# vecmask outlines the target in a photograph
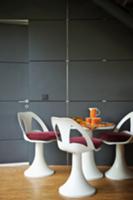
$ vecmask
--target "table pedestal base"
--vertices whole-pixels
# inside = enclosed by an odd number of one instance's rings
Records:
[[[82,153],[82,167],[83,173],[86,179],[88,180],[99,179],[103,177],[103,173],[100,172],[96,165],[94,157],[94,152],[93,150],[88,152]]]

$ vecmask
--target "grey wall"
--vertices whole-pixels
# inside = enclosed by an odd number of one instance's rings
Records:
[[[26,99],[30,99],[29,109],[40,115],[45,121],[48,127],[51,128],[50,117],[54,115],[61,116],[81,116],[86,117],[88,114],[88,107],[97,106],[101,111],[101,117],[105,120],[117,123],[124,115],[133,110],[133,93],[132,95],[133,83],[132,75],[133,69],[133,32],[121,23],[97,6],[92,1],[82,0],[71,0],[67,1],[63,0],[55,0],[26,1],[26,3],[14,1],[2,1],[0,9],[0,18],[23,19],[29,19],[29,26],[20,26],[0,24],[0,95],[0,115],[2,131],[0,133],[0,162],[14,162],[32,160],[34,151],[33,146],[24,142],[19,128],[17,122],[16,113],[25,109],[24,105],[18,104],[18,100]],[[69,161],[66,153],[60,152],[57,147],[56,142],[45,146],[46,157],[49,164],[65,164]],[[101,151],[96,153],[96,161],[98,165],[108,165],[112,163],[114,156],[114,147],[104,145]],[[126,155],[128,164],[133,165],[131,152],[133,147],[127,144],[126,151]],[[7,121],[9,126],[5,125]]]

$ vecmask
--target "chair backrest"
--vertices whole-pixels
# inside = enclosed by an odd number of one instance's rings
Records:
[[[30,112],[19,112],[17,115],[19,124],[23,134],[25,140],[31,141],[30,140],[26,135],[26,133],[32,131],[32,123],[33,119],[39,124],[42,130],[40,131],[48,131],[48,129],[44,123],[40,118],[39,116],[34,113],[29,111]]]
[[[60,149],[66,151],[73,153],[74,152],[83,152],[95,149],[95,147],[89,135],[89,129],[87,130],[85,129],[80,125],[72,119],[71,118],[63,117],[64,118],[58,117],[52,117],[51,120],[53,128],[55,132],[59,132],[58,136],[56,133],[57,138],[57,142]],[[72,130],[77,130],[85,140],[86,141],[86,145],[85,145],[78,143],[71,143],[70,140],[70,135]],[[61,137],[61,139],[59,139],[59,138],[59,133]]]
[[[124,123],[128,120],[130,121],[130,129],[129,130],[131,135],[133,135],[133,112],[131,112],[129,113],[123,117],[117,125],[115,129],[115,131],[118,131]]]

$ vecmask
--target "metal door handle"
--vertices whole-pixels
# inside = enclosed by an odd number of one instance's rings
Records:
[[[29,103],[29,99],[24,99],[26,100],[22,100],[18,101],[18,103],[27,104]]]

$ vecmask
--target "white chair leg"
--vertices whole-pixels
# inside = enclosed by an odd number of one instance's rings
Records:
[[[114,164],[112,166],[105,174],[106,177],[114,180],[120,180],[133,178],[133,171],[130,170],[127,165],[125,159],[124,145],[116,145],[116,154]]]
[[[73,154],[72,157],[72,166],[71,173],[69,177],[65,183],[65,184],[60,187],[59,189],[59,193],[64,196],[66,196],[72,198],[77,198],[87,196],[93,195],[95,193],[96,189],[90,185],[89,184],[85,178],[82,171],[81,160],[81,155],[79,154]]]
[[[100,172],[96,165],[94,156],[94,152],[93,150],[88,152],[82,153],[82,167],[83,173],[86,179],[88,180],[99,179],[103,177],[103,173]]]
[[[45,160],[43,153],[43,143],[35,143],[35,154],[34,159],[31,165],[24,173],[25,176],[30,177],[36,178],[46,176],[52,175],[54,172],[53,170],[49,169],[49,168]]]

